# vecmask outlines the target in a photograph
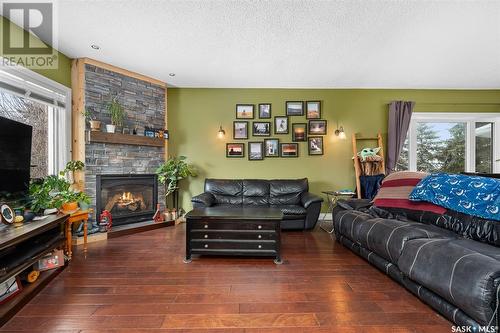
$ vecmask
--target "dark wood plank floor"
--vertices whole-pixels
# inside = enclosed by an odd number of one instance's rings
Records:
[[[286,263],[278,267],[269,259],[207,258],[196,259],[190,264],[183,264],[185,228],[181,225],[118,238],[99,243],[90,244],[87,257],[83,256],[82,249],[78,248],[69,267],[52,282],[0,330],[4,332],[20,331],[38,333],[149,332],[153,333],[176,332],[313,332],[450,332],[450,323],[382,273],[337,243],[326,232],[283,232],[283,256]]]

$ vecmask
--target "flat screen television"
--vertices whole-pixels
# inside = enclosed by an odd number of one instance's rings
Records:
[[[0,117],[0,192],[6,192],[10,194],[17,194],[26,193],[28,189],[30,178],[31,152],[32,136],[32,126],[28,125],[2,117]]]

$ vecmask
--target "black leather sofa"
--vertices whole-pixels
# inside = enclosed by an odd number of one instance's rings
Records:
[[[307,178],[302,179],[262,180],[245,179],[241,180],[217,179],[206,179],[204,188],[205,192],[192,198],[193,207],[210,207],[214,206],[233,207],[245,206],[266,207],[275,207],[280,209],[284,215],[284,219],[281,224],[282,229],[308,230],[314,228],[318,219],[323,199],[315,195],[308,192],[309,188]]]
[[[340,201],[333,213],[336,239],[398,282],[451,321],[461,326],[469,326],[472,332],[498,332],[499,320],[498,312],[500,293],[500,249],[496,245],[500,234],[498,228],[491,228],[492,224],[499,225],[499,221],[487,221],[450,211],[442,215],[425,212],[414,212],[410,214],[373,207],[368,200],[353,200]]]

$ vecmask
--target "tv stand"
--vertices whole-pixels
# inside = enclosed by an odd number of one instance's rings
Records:
[[[64,226],[69,216],[66,214],[62,215],[53,215],[39,221],[31,221],[18,228],[12,226],[0,225],[0,283],[13,276],[16,276],[34,264],[41,258],[48,253],[56,249],[64,247],[65,240],[64,233]],[[49,282],[66,266],[55,269],[42,272],[40,276],[34,283],[23,286],[23,289],[11,299],[0,305],[0,327],[4,325],[8,320],[28,302]]]

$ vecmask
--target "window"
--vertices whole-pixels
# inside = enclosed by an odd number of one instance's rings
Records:
[[[71,119],[70,114],[71,96],[70,89],[29,70],[18,66],[1,66],[0,71],[0,116],[33,126],[32,140],[31,178],[45,177],[50,174],[54,174],[63,169],[65,165],[70,159],[71,135]]]
[[[466,171],[471,172],[491,173],[500,171],[495,160],[496,143],[494,138],[498,137],[498,132],[500,128],[500,115],[495,113],[488,114],[478,113],[413,113],[407,138],[402,149],[396,168],[398,170],[406,170],[432,172],[440,172],[457,173]]]

